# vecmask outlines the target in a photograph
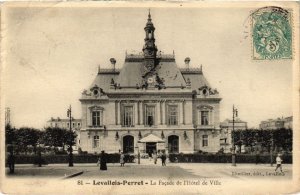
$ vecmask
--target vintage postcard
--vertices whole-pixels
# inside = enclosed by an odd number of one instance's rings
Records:
[[[299,162],[299,4],[295,2],[219,2],[134,2],[68,2],[54,3],[14,2],[2,4],[1,11],[1,178],[1,192],[5,194],[295,194],[300,192]]]

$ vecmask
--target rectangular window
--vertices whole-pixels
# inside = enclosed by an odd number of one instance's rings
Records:
[[[69,127],[69,123],[67,123],[67,127]]]
[[[123,126],[128,127],[134,126],[133,125],[133,106],[124,106],[123,109],[123,118],[122,122]]]
[[[208,146],[208,135],[203,135],[202,138],[202,145],[203,147]]]
[[[97,134],[95,137],[94,135],[93,146],[94,148],[98,148],[99,146],[99,137]]]
[[[149,126],[150,126],[154,125],[155,111],[155,106],[146,106],[146,112],[145,116],[146,116],[145,124]]]
[[[80,127],[80,123],[76,124],[79,126],[77,127]]]
[[[209,125],[209,111],[201,111],[201,125]]]
[[[171,125],[178,125],[178,106],[174,105],[176,106],[171,105],[173,106],[168,106],[168,124]]]
[[[93,111],[92,114],[92,125],[95,126],[101,126],[100,119],[100,111]]]
[[[74,129],[75,126],[75,123],[72,123]]]

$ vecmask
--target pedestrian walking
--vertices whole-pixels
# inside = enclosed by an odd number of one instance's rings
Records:
[[[100,158],[100,170],[105,171],[103,170],[107,170],[107,153],[106,155],[105,151],[101,151]]]
[[[166,166],[166,155],[164,151],[163,150],[161,157],[162,162],[162,166]]]
[[[280,169],[280,171],[283,172],[282,169],[282,161],[283,161],[281,157],[281,154],[278,153],[276,159],[276,166],[275,173],[279,167]]]
[[[14,155],[13,154],[9,154],[8,158],[7,162],[8,160],[8,164],[10,172],[10,173],[14,173],[15,166],[15,162]]]
[[[124,166],[125,162],[125,154],[124,156],[123,152],[121,152],[120,157],[120,162],[121,166]]]
[[[155,150],[153,153],[153,156],[154,164],[157,164],[157,157],[158,159],[157,154]]]
[[[148,154],[149,155],[149,159],[151,162],[152,156],[152,151],[150,150]]]

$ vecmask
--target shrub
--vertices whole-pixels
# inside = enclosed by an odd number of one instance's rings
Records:
[[[55,154],[60,155],[64,154],[68,154],[68,152],[66,151],[61,151],[57,150],[59,151],[55,151]]]
[[[67,163],[68,163],[68,160],[69,156],[64,154],[62,155],[43,154],[41,158],[42,158],[42,164]],[[82,155],[73,154],[73,162],[76,163],[97,163],[99,156],[100,155],[90,154],[80,154]],[[18,164],[38,164],[39,160],[37,156],[29,155],[16,155],[15,158],[15,163]],[[107,154],[107,162],[110,163],[119,163],[120,161],[120,154],[118,153],[115,153],[111,154]],[[135,157],[132,155],[126,154],[125,157],[125,162],[130,163],[134,162]]]
[[[189,163],[231,163],[232,161],[232,155],[230,154],[206,154],[196,153],[194,154],[169,154],[169,158],[170,162],[177,162],[182,163],[180,162]],[[256,163],[256,155],[246,154],[236,154],[236,163]],[[270,155],[267,155],[263,154],[258,156],[259,158],[259,163],[270,163]],[[291,164],[292,162],[292,155],[286,154],[282,155],[283,163],[287,164]],[[273,158],[273,163],[275,163],[276,156],[274,153]]]

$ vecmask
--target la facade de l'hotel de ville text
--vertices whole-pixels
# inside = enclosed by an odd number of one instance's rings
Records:
[[[99,67],[97,76],[87,90],[83,91],[80,99],[82,111],[82,119],[73,119],[73,127],[77,128],[77,136],[76,147],[89,153],[99,153],[103,150],[108,153],[117,153],[121,151],[125,153],[150,153],[156,151],[164,151],[168,153],[193,153],[197,151],[217,153],[221,148],[226,152],[230,152],[232,145],[231,129],[233,120],[227,120],[227,124],[231,124],[231,128],[222,128],[220,121],[220,103],[222,99],[217,90],[212,88],[204,76],[201,66],[197,68],[190,68],[190,57],[185,58],[185,68],[179,68],[176,63],[174,54],[162,54],[155,44],[155,29],[149,11],[147,23],[144,28],[145,34],[144,44],[141,54],[126,54],[124,64],[121,69],[115,69],[116,59],[110,58],[111,68],[105,69]],[[67,128],[69,124],[68,119],[52,119],[48,121],[48,126],[58,125]],[[235,128],[247,129],[247,123],[237,119]]]

